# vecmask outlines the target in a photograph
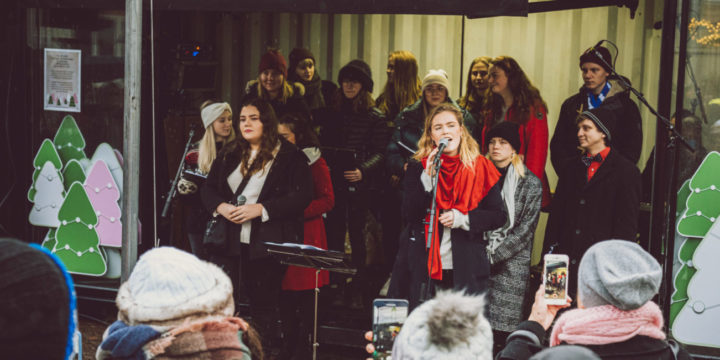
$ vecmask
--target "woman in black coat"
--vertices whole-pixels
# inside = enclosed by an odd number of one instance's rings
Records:
[[[226,244],[223,248],[208,249],[211,261],[222,267],[233,280],[236,302],[241,277],[249,297],[251,314],[263,338],[268,339],[274,335],[271,331],[282,279],[286,268],[269,257],[264,242],[281,242],[303,243],[303,211],[312,200],[313,192],[312,178],[305,155],[296,147],[280,137],[277,132],[277,120],[270,104],[258,98],[244,103],[240,115],[238,129],[241,136],[233,143],[226,146],[213,164],[202,192],[202,199],[206,208],[217,216],[223,216],[227,222]],[[246,199],[245,205],[234,206],[235,200],[241,193]]]
[[[410,287],[404,290],[392,289],[391,293],[407,293],[411,308],[417,307],[423,296],[422,292],[429,282],[432,287],[464,289],[470,293],[482,293],[487,290],[490,269],[483,232],[502,226],[506,220],[503,201],[497,183],[501,175],[493,164],[480,154],[478,145],[464,126],[460,109],[451,104],[441,104],[431,112],[425,125],[423,134],[418,144],[419,149],[409,164],[405,178],[402,211],[408,227],[400,241],[408,243],[400,249],[407,251],[407,264],[396,263],[392,273],[410,271],[410,284],[391,283],[391,287]],[[435,156],[441,156],[442,161],[437,194],[437,217],[430,220],[428,210],[432,206],[430,167]],[[426,252],[426,222],[434,222],[436,227],[430,250]],[[441,138],[448,138],[449,142],[442,154],[438,154],[436,144]]]

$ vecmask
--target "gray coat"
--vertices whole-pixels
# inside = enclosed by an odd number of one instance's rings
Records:
[[[515,192],[515,219],[513,228],[509,230],[506,238],[496,250],[493,259],[494,263],[491,267],[490,278],[489,305],[489,319],[493,329],[508,332],[512,332],[523,319],[523,302],[527,292],[529,283],[531,254],[534,235],[539,218],[542,196],[542,188],[540,180],[526,168],[525,176],[518,180]]]

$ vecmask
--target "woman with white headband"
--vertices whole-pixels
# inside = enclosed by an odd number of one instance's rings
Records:
[[[201,117],[205,132],[200,141],[192,145],[185,158],[185,167],[181,178],[178,184],[178,191],[182,200],[190,208],[186,213],[185,225],[192,252],[199,258],[207,260],[202,241],[206,225],[210,215],[203,207],[198,190],[204,181],[204,177],[209,173],[212,164],[220,150],[224,145],[235,139],[235,133],[232,123],[232,109],[228,103],[209,100],[201,104]]]

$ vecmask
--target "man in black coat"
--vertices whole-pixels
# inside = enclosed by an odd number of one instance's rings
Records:
[[[630,91],[622,86],[620,82],[610,78],[610,69],[593,50],[588,50],[580,56],[580,67],[584,84],[577,94],[570,97],[563,102],[559,116],[550,145],[550,152],[552,165],[559,176],[564,162],[577,157],[581,153],[577,137],[576,117],[584,111],[600,107],[610,109],[618,120],[613,141],[614,150],[621,154],[633,164],[636,164],[640,157],[642,144],[642,121],[638,107],[630,98]],[[596,47],[597,52],[605,62],[612,65],[612,59],[608,50],[603,47]]]
[[[610,239],[636,240],[641,187],[640,173],[636,166],[624,157],[614,147],[614,139],[617,120],[613,111],[601,107],[581,113],[577,121],[577,137],[584,154],[566,162],[561,171],[548,223],[543,253],[550,252],[570,255],[570,276],[577,275],[577,264],[587,249],[597,242]],[[574,297],[576,281],[570,281],[570,295]]]

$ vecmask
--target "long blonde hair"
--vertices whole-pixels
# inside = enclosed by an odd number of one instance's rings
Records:
[[[410,51],[402,50],[390,52],[389,60],[394,60],[394,71],[392,80],[387,82],[383,91],[380,97],[381,101],[377,105],[382,112],[387,114],[391,107],[395,105],[398,111],[403,109],[408,106],[413,104],[420,98],[421,92],[421,81],[418,74],[418,61]]]
[[[205,133],[199,142],[198,151],[198,167],[200,171],[207,174],[210,170],[212,164],[217,157],[217,153],[215,137],[213,126],[214,121],[205,129]],[[235,136],[234,125],[228,138],[224,140],[222,146],[224,146],[235,139]],[[216,102],[208,99],[201,106],[201,110],[209,105],[210,105]],[[229,113],[232,121],[232,110],[230,109]]]
[[[442,103],[433,109],[426,118],[423,133],[418,143],[418,150],[413,156],[414,159],[420,161],[428,156],[435,146],[431,136],[432,128],[432,122],[435,117],[441,113],[446,112],[452,113],[456,118],[461,127],[461,139],[459,147],[459,158],[465,167],[474,168],[476,158],[481,155],[478,144],[471,135],[463,123],[463,116],[461,110],[451,103]]]

